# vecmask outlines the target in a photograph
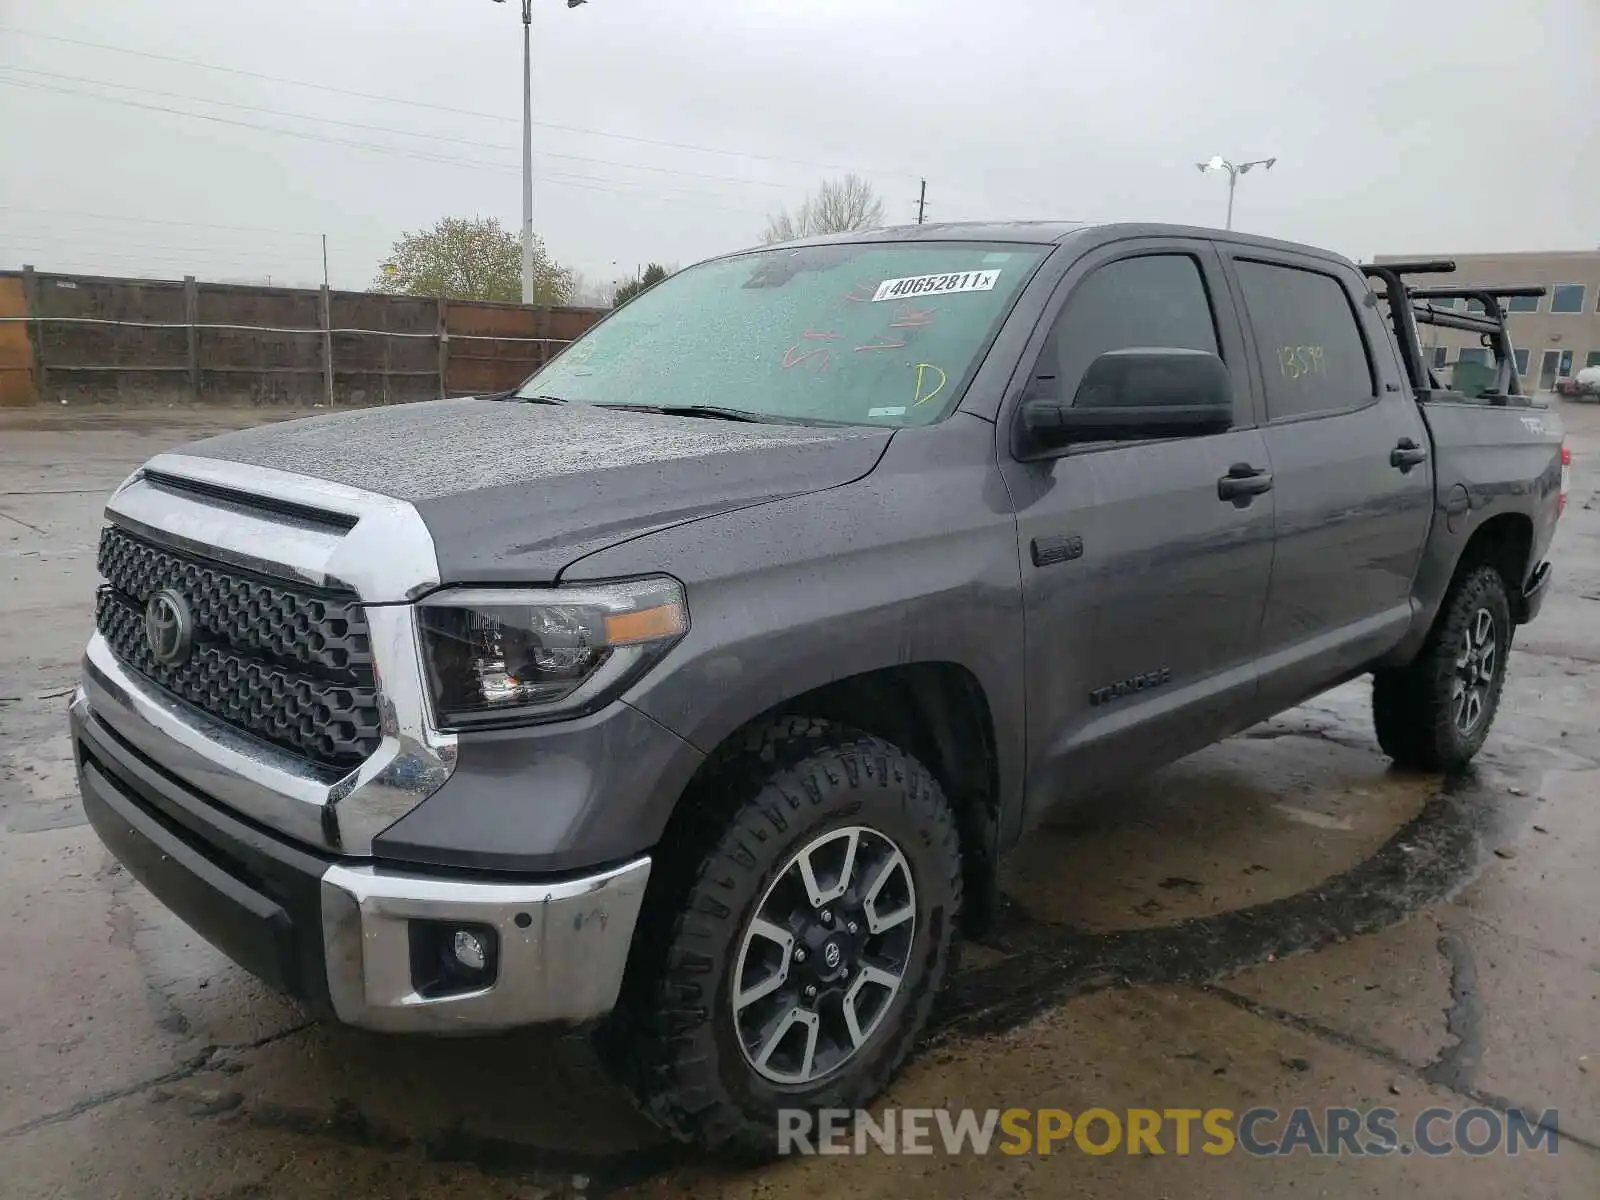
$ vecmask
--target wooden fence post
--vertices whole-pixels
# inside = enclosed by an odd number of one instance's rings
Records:
[[[448,393],[449,341],[447,300],[440,296],[437,301],[438,313],[437,353],[438,387],[439,399],[445,398]]]
[[[320,287],[320,312],[322,335],[322,348],[325,402],[330,409],[334,406],[334,379],[331,329],[332,329],[329,285],[325,284]]]
[[[391,348],[393,339],[389,336],[393,303],[390,298],[385,297],[382,302],[384,336],[382,340],[382,404],[387,405],[391,403]]]
[[[36,395],[41,402],[48,398],[48,387],[45,342],[38,283],[34,267],[25,264],[22,269],[22,282],[25,311],[33,319],[28,324],[33,350]]]
[[[198,290],[195,276],[184,276],[184,299],[185,321],[187,325],[187,360],[190,390],[192,399],[199,401],[200,395],[200,365],[198,351]]]

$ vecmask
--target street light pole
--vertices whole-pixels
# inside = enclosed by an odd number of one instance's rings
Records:
[[[531,0],[522,0],[523,50],[523,102],[521,275],[521,300],[524,305],[532,305],[534,294],[533,210],[532,165],[531,101]]]
[[[521,15],[523,30],[523,94],[522,197],[521,270],[521,302],[526,305],[533,303],[534,286],[532,154],[531,83],[531,21],[533,0],[521,0]],[[581,6],[587,0],[565,0],[569,9]],[[506,0],[495,0],[497,4]]]
[[[1226,171],[1229,180],[1227,214],[1225,228],[1231,231],[1235,196],[1238,177],[1256,166],[1262,166],[1269,171],[1276,162],[1276,157],[1272,157],[1235,164],[1219,156],[1213,156],[1209,161],[1196,164],[1201,173]]]

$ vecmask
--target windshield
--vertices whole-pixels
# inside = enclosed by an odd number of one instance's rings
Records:
[[[602,405],[713,406],[776,419],[904,426],[934,423],[947,413],[1021,288],[1047,251],[1047,247],[944,242],[849,244],[761,251],[691,267],[646,291],[576,342],[519,388],[517,395]]]

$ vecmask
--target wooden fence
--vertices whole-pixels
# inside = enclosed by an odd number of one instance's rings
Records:
[[[540,307],[351,292],[234,285],[51,274],[25,267],[19,272],[0,272],[0,407],[49,402],[136,403],[184,400],[223,404],[360,405],[402,402],[505,389],[515,385],[605,314],[600,308]]]

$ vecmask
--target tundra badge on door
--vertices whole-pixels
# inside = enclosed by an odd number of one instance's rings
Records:
[[[1171,681],[1171,667],[1161,667],[1091,691],[1089,695],[1091,706],[1097,706],[1131,694],[1161,686]]]

